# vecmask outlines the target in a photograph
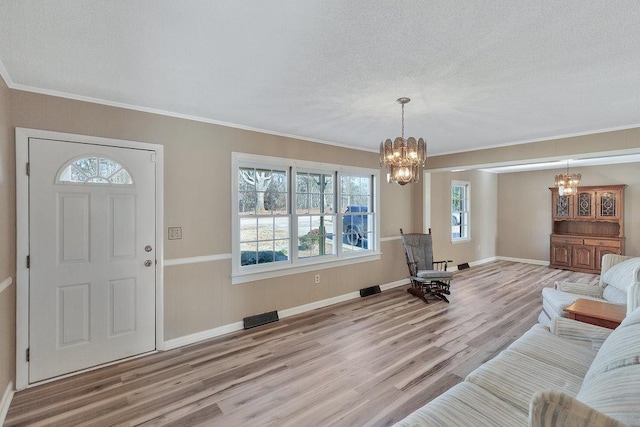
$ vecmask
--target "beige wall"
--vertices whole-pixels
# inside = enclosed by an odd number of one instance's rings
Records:
[[[231,253],[231,214],[229,205],[231,198],[231,155],[233,151],[372,168],[377,168],[377,154],[214,125],[20,91],[11,90],[12,126],[164,144],[165,154],[165,226],[183,226],[183,240],[165,240],[165,260]],[[293,275],[252,283],[232,285],[230,279],[231,265],[229,260],[165,267],[165,338],[170,339],[241,321],[243,317],[273,310],[281,310],[348,293],[365,287],[398,281],[406,277],[406,267],[399,239],[383,241],[381,260],[319,271],[321,278],[321,285],[313,285],[313,272]],[[402,207],[411,207],[412,190],[383,182],[381,186],[381,237],[396,237],[400,227],[409,228],[422,211]]]
[[[565,138],[547,141],[496,148],[479,150],[434,157],[429,159],[428,168],[432,170],[463,167],[468,168],[490,164],[508,163],[512,164],[533,159],[558,158],[566,159],[571,156],[593,154],[623,150],[639,150],[640,128],[638,128]]]
[[[10,101],[9,90],[0,76],[0,231],[0,283],[10,278],[14,283],[0,293],[0,399],[9,384],[14,379],[15,367],[15,189],[15,152],[10,121]]]
[[[565,171],[565,169],[502,174],[498,178],[498,221],[500,225],[498,233],[497,256],[549,261],[549,235],[551,231],[551,199],[549,187],[553,185],[554,175]],[[640,256],[640,193],[640,163],[620,164],[578,168],[571,168],[571,173],[581,173],[582,177],[581,186],[627,184],[625,195],[624,223],[626,239],[626,254]]]
[[[376,154],[197,122],[14,90],[0,84],[0,198],[2,202],[0,227],[11,232],[0,237],[0,280],[15,276],[14,126],[164,144],[165,150],[165,226],[183,226],[183,240],[165,241],[165,259],[231,253],[230,162],[233,151],[375,168],[378,162]],[[165,267],[165,339],[171,339],[240,321],[243,317],[272,310],[281,310],[340,295],[373,285],[393,282],[406,277],[406,265],[400,242],[397,238],[399,228],[412,231],[422,231],[422,185],[401,186],[385,183],[383,174],[381,186],[381,231],[383,255],[381,260],[319,271],[322,284],[312,285],[314,272],[293,275],[252,283],[230,285],[230,260]],[[548,260],[549,204],[548,185],[556,171],[501,175],[477,171],[453,173],[432,173],[430,210],[436,258],[454,260],[454,264],[476,261],[497,255]],[[429,169],[530,158],[637,147],[640,129],[430,158]],[[640,253],[640,226],[631,213],[640,208],[639,179],[634,165],[582,169],[585,185],[623,182],[628,184],[626,209],[627,253]],[[450,185],[452,179],[471,181],[472,218],[470,242],[454,244],[450,241]],[[0,294],[0,387],[14,377],[14,286]]]
[[[430,203],[431,225],[434,243],[434,256],[438,259],[449,259],[454,261],[454,265],[481,260],[495,256],[496,252],[497,217],[497,178],[496,174],[476,170],[460,172],[443,172],[431,174],[431,192]],[[471,239],[465,242],[451,243],[451,184],[454,180],[470,182],[471,190],[470,196],[471,202]]]

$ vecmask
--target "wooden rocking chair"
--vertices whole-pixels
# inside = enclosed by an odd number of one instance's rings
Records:
[[[405,253],[406,259],[410,274],[411,286],[407,291],[413,295],[423,300],[428,303],[427,296],[433,296],[446,302],[449,303],[446,295],[450,295],[450,282],[453,277],[453,272],[446,271],[449,262],[453,262],[452,260],[440,261],[433,261],[433,252],[431,230],[429,228],[429,234],[419,233],[412,233],[404,234],[402,229],[400,229],[401,236]]]

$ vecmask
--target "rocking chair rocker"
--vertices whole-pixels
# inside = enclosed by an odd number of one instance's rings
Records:
[[[440,261],[433,261],[433,254],[431,230],[429,228],[429,234],[419,233],[412,233],[404,234],[402,229],[400,229],[401,236],[405,253],[406,259],[410,274],[411,287],[406,291],[428,303],[427,296],[433,296],[449,303],[449,301],[445,295],[450,295],[450,282],[453,277],[453,272],[446,271],[448,262],[453,262],[452,260]]]

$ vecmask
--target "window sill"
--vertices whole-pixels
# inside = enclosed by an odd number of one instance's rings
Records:
[[[452,244],[465,243],[472,241],[471,240],[471,238],[463,238],[459,239],[455,239],[451,241]]]
[[[268,279],[285,276],[326,269],[340,267],[365,262],[369,262],[379,260],[381,256],[381,252],[372,252],[365,255],[346,257],[339,260],[334,259],[328,260],[321,260],[314,262],[307,262],[300,265],[292,266],[288,264],[280,268],[246,273],[236,273],[231,276],[232,284],[237,284],[253,282]]]

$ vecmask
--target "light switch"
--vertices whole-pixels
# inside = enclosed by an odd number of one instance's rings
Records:
[[[177,240],[182,239],[182,227],[168,227],[168,239],[171,240]]]

